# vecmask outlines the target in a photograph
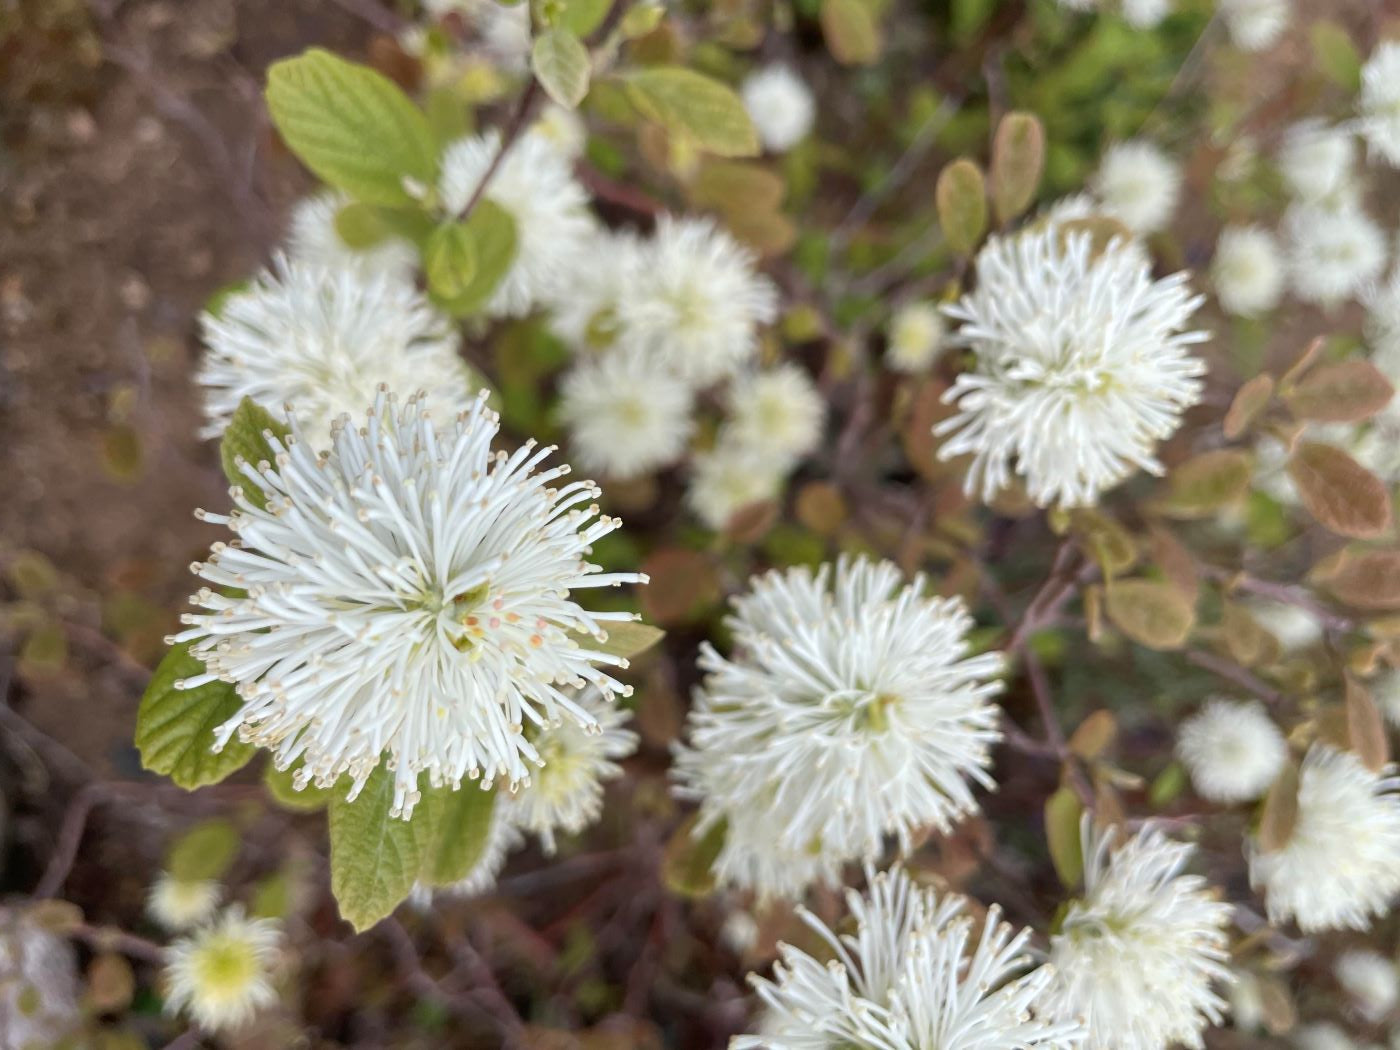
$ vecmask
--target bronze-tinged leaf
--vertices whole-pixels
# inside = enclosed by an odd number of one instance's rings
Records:
[[[1261,627],[1244,605],[1227,601],[1222,608],[1222,628],[1227,650],[1235,661],[1245,667],[1266,666],[1276,661],[1280,655],[1279,642],[1270,632]]]
[[[997,220],[1004,225],[1021,214],[1031,203],[1039,187],[1045,164],[1045,130],[1038,117],[1028,112],[1010,112],[1000,120],[993,142],[991,168],[991,193]]]
[[[864,0],[823,0],[819,12],[819,20],[828,49],[837,62],[844,65],[862,65],[872,63],[879,57],[882,46],[880,26],[876,18],[874,5]]]
[[[664,548],[654,552],[645,559],[640,571],[648,576],[648,582],[640,588],[638,594],[642,610],[647,619],[663,626],[670,626],[689,622],[718,600],[721,592],[717,570],[712,558],[702,552],[683,548]]]
[[[1275,388],[1275,379],[1266,373],[1254,377],[1241,386],[1235,395],[1224,419],[1223,430],[1225,437],[1232,440],[1244,434],[1267,406],[1272,398]]]
[[[763,538],[776,522],[779,514],[779,507],[776,501],[764,500],[747,505],[736,510],[725,525],[724,534],[730,541],[741,544],[752,544]]]
[[[1110,584],[1106,592],[1106,610],[1110,619],[1129,638],[1149,648],[1160,650],[1175,650],[1184,645],[1195,624],[1194,605],[1174,587],[1167,583],[1148,580],[1128,580]]]
[[[1300,383],[1284,395],[1284,401],[1295,416],[1301,419],[1320,422],[1358,422],[1370,418],[1388,405],[1395,394],[1393,385],[1372,363],[1361,360],[1354,360],[1316,368]]]
[[[1257,835],[1258,846],[1265,852],[1272,852],[1282,849],[1287,843],[1297,823],[1298,809],[1299,770],[1297,764],[1290,760],[1271,787],[1262,805]]]
[[[1087,761],[1094,761],[1103,755],[1112,745],[1117,737],[1118,729],[1117,721],[1112,712],[1101,709],[1090,714],[1075,730],[1069,739],[1068,744],[1070,751]]]
[[[1325,337],[1320,336],[1313,339],[1296,361],[1289,368],[1280,379],[1279,384],[1280,389],[1289,389],[1301,380],[1306,373],[1317,361],[1326,345]]]
[[[1150,551],[1151,559],[1162,571],[1166,578],[1194,605],[1199,593],[1200,580],[1194,558],[1172,531],[1164,525],[1154,523],[1149,526]]]
[[[1325,578],[1324,585],[1337,599],[1354,608],[1379,611],[1400,610],[1400,550],[1375,550],[1352,554],[1342,560]]]
[[[1380,771],[1389,761],[1389,747],[1386,729],[1379,711],[1369,691],[1349,674],[1345,678],[1345,702],[1348,736],[1350,748],[1371,771]]]
[[[1252,457],[1238,450],[1221,449],[1206,452],[1192,458],[1173,469],[1169,476],[1169,492],[1161,508],[1162,512],[1173,517],[1190,519],[1210,516],[1226,506],[1243,498],[1248,490],[1253,471]]]
[[[847,519],[848,509],[839,488],[833,483],[822,481],[815,481],[805,484],[799,491],[795,500],[795,510],[798,520],[806,527],[819,535],[826,536],[833,535]]]
[[[1255,978],[1262,1020],[1265,1028],[1271,1035],[1278,1036],[1286,1034],[1294,1028],[1297,1022],[1297,1013],[1291,992],[1286,982],[1274,976],[1260,975]]]
[[[1105,513],[1093,508],[1080,508],[1071,513],[1070,528],[1080,540],[1081,545],[1098,561],[1106,579],[1110,579],[1130,569],[1138,560],[1138,551],[1131,533],[1117,520]]]
[[[1313,442],[1304,442],[1298,446],[1288,464],[1288,471],[1306,508],[1323,525],[1337,534],[1357,538],[1375,538],[1386,532],[1391,524],[1391,499],[1384,484],[1345,452],[1330,445]]]

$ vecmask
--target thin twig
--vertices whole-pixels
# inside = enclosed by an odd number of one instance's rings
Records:
[[[1272,704],[1282,701],[1286,694],[1274,688],[1246,669],[1222,657],[1204,650],[1193,650],[1186,652],[1187,660],[1196,666],[1209,671],[1240,686],[1266,702]]]
[[[94,807],[107,796],[106,784],[94,783],[85,784],[71,799],[61,824],[56,849],[33,895],[40,900],[55,896],[62,887],[73,867],[89,817]]]
[[[531,79],[520,99],[516,109],[502,134],[500,147],[465,206],[457,217],[461,219],[467,218],[486,190],[513,144],[526,126],[532,108],[540,89],[538,81]]]
[[[166,961],[166,950],[163,946],[140,936],[112,927],[84,924],[66,927],[67,935],[99,951],[114,951],[134,959],[161,966]]]

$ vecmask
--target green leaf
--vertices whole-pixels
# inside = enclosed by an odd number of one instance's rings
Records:
[[[716,882],[713,872],[713,865],[723,847],[727,833],[727,823],[722,820],[710,826],[703,835],[697,837],[694,832],[699,818],[697,814],[687,819],[673,834],[665,848],[662,860],[662,878],[665,885],[673,892],[683,897],[694,898],[704,897],[714,890]]]
[[[532,68],[544,90],[558,104],[568,109],[576,108],[588,92],[591,70],[591,64],[588,52],[574,33],[565,28],[556,28],[544,32],[535,41],[532,50]]]
[[[625,84],[629,98],[642,114],[672,132],[687,135],[703,148],[720,156],[752,156],[759,152],[757,135],[749,116],[737,94],[727,86],[711,78],[686,68],[670,66],[647,68],[628,75]]]
[[[644,623],[630,621],[606,625],[607,638],[603,642],[590,635],[570,631],[570,637],[585,648],[629,659],[646,651],[659,642],[665,635],[665,631]]]
[[[338,792],[330,801],[328,821],[330,844],[331,886],[342,916],[359,932],[388,916],[408,896],[419,876],[435,833],[437,809],[427,794],[408,822],[389,814],[394,795],[394,774],[382,760],[352,803]]]
[[[836,60],[843,65],[861,65],[873,63],[879,57],[882,45],[880,28],[876,20],[872,5],[865,0],[823,0],[819,13],[819,19],[828,49]]]
[[[1072,889],[1080,883],[1083,875],[1083,854],[1081,840],[1081,816],[1084,808],[1078,796],[1070,787],[1062,786],[1046,800],[1044,815],[1048,848],[1057,874],[1066,889]]]
[[[325,789],[309,782],[302,790],[294,787],[294,778],[301,765],[300,759],[286,770],[279,770],[270,762],[264,770],[264,784],[275,801],[284,808],[297,812],[315,812],[326,807],[336,792],[345,792],[349,789],[343,782]]]
[[[447,300],[455,299],[465,294],[470,288],[478,269],[476,248],[469,225],[463,221],[439,225],[428,238],[423,255],[424,268],[429,286],[433,293]]]
[[[334,218],[334,226],[337,234],[346,246],[354,250],[363,250],[371,248],[384,241],[392,232],[379,207],[352,200],[340,208]]]
[[[174,645],[157,668],[145,692],[138,711],[134,740],[144,768],[170,777],[179,786],[188,790],[221,781],[250,761],[256,748],[233,737],[219,753],[213,751],[215,729],[236,715],[243,705],[232,684],[216,681],[185,690],[175,688],[175,682],[204,674],[204,664],[190,653],[186,644]]]
[[[427,854],[422,872],[422,880],[435,886],[447,886],[460,882],[469,876],[484,854],[492,824],[496,790],[482,790],[478,784],[467,782],[455,791],[449,787],[432,790],[438,797],[434,803],[437,807],[436,832]]]
[[[481,309],[489,300],[515,260],[517,241],[516,226],[511,214],[488,198],[484,197],[476,202],[463,226],[475,252],[476,270],[461,292],[455,296],[435,296],[436,300],[455,316],[465,316]]]
[[[1115,582],[1107,588],[1106,607],[1110,619],[1129,638],[1151,649],[1160,650],[1178,649],[1184,644],[1195,624],[1193,603],[1171,584],[1149,580],[1128,580]]]
[[[1215,449],[1198,455],[1171,470],[1169,493],[1161,510],[1169,516],[1186,519],[1208,517],[1228,505],[1243,499],[1248,491],[1253,472],[1253,459],[1248,453],[1232,449]]]
[[[187,881],[222,878],[237,854],[240,842],[239,835],[233,824],[226,820],[210,820],[198,824],[178,839],[170,849],[166,863],[167,871],[178,880]]]
[[[567,30],[580,39],[586,37],[601,25],[612,5],[612,0],[563,0],[563,10],[555,20],[554,25]]]
[[[220,458],[225,475],[232,484],[241,488],[250,502],[260,507],[267,505],[265,495],[243,472],[238,465],[240,460],[255,465],[273,462],[275,455],[265,435],[269,432],[283,441],[290,432],[288,428],[250,398],[244,397],[227,426],[220,443]]]
[[[1360,88],[1362,61],[1347,31],[1338,23],[1327,20],[1318,20],[1311,26],[1310,35],[1316,66],[1331,80],[1352,93]]]
[[[960,158],[947,165],[940,174],[935,189],[937,211],[944,235],[950,247],[960,255],[970,255],[987,228],[987,207],[985,183],[981,169],[969,158]]]
[[[436,143],[424,115],[393,82],[370,68],[347,61],[315,47],[298,56],[274,63],[269,70],[266,97],[272,120],[290,149],[320,178],[365,202],[392,206],[414,203],[415,197],[406,190],[405,177],[426,188],[435,184],[438,164]]]

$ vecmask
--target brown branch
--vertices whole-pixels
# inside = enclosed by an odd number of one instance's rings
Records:
[[[500,147],[465,206],[457,217],[460,220],[468,217],[484,193],[497,172],[505,157],[527,125],[531,110],[540,90],[539,82],[532,78],[522,94],[516,109],[502,134]]]
[[[1211,672],[1243,688],[1268,703],[1273,704],[1280,702],[1285,698],[1286,694],[1272,687],[1248,670],[1222,657],[1207,651],[1193,649],[1186,653],[1187,660],[1194,665]]]
[[[94,926],[84,923],[66,928],[66,934],[98,951],[113,951],[141,961],[163,966],[166,958],[166,950],[163,946],[147,939],[114,927]]]

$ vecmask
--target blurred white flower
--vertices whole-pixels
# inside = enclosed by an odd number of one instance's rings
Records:
[[[578,362],[563,378],[560,388],[560,415],[569,432],[572,451],[580,465],[590,471],[621,480],[635,478],[677,461],[683,454],[693,429],[691,388],[652,359],[621,350]]]
[[[205,437],[219,438],[245,396],[283,420],[288,404],[301,420],[306,438],[319,449],[328,441],[332,421],[344,412],[362,412],[380,386],[427,391],[424,407],[443,424],[469,405],[480,385],[458,353],[459,339],[454,327],[410,284],[392,275],[290,262],[279,257],[273,267],[199,319],[206,349],[195,375],[204,392]]]
[[[1387,772],[1379,775],[1368,770],[1355,755],[1315,743],[1309,751],[1301,767],[1297,821],[1283,848],[1266,852],[1251,842],[1249,865],[1250,883],[1265,896],[1271,922],[1294,920],[1304,932],[1339,928],[1368,929],[1375,917],[1389,912],[1400,886],[1400,783]]]
[[[1000,690],[1001,653],[970,655],[967,634],[973,623],[960,600],[931,597],[923,576],[908,582],[890,562],[843,558],[814,572],[806,567],[756,576],[725,622],[735,641],[732,660],[703,644],[698,666],[706,673],[688,717],[688,744],[678,747],[675,768],[679,794],[700,802],[700,831],[726,820],[731,829],[714,867],[721,882],[779,895],[799,895],[812,877],[829,880],[845,861],[878,857],[889,834],[906,850],[919,828],[944,831],[977,808],[971,785],[991,788],[990,747],[1000,736],[994,695]],[[813,854],[813,864],[787,870],[769,861],[768,854],[792,855]],[[731,832],[746,823],[750,834]]]
[[[745,955],[757,945],[760,932],[759,924],[751,912],[742,908],[736,908],[727,915],[720,929],[719,938],[724,945],[738,955]]]
[[[0,909],[0,1035],[5,1046],[23,1050],[41,1050],[86,1044],[73,1038],[86,1029],[85,1017],[92,1009],[85,996],[81,998],[76,955],[69,941],[25,913],[28,901]]]
[[[287,246],[288,253],[294,262],[325,268],[351,268],[368,275],[382,274],[410,281],[417,266],[417,252],[410,243],[399,237],[389,236],[374,246],[363,249],[352,248],[341,237],[336,226],[336,216],[350,201],[349,196],[334,190],[324,190],[301,200],[292,211]]]
[[[579,251],[570,257],[565,275],[551,295],[548,322],[550,329],[574,350],[602,350],[627,343],[621,326],[619,305],[639,279],[642,241],[632,232],[597,229],[585,240]]]
[[[221,900],[223,889],[218,881],[210,879],[190,879],[178,878],[168,872],[161,872],[152,885],[147,898],[147,913],[166,931],[179,932],[204,923],[213,916]]]
[[[977,286],[945,313],[961,322],[956,341],[976,352],[976,370],[960,374],[945,399],[956,404],[958,413],[935,428],[944,437],[940,458],[973,454],[966,490],[990,500],[1019,474],[1037,505],[1093,505],[1102,492],[1138,470],[1161,473],[1154,446],[1177,429],[1182,411],[1199,400],[1204,363],[1187,350],[1208,337],[1204,332],[1183,330],[1202,300],[1189,292],[1185,273],[1154,281],[1145,260],[1118,242],[1096,255],[1088,232],[1067,233],[1048,227],[1014,236],[991,238],[976,258]]]
[[[1029,930],[1016,931],[993,905],[980,923],[961,913],[965,900],[915,886],[903,870],[871,876],[867,895],[846,894],[856,932],[838,934],[805,908],[798,914],[824,943],[828,963],[790,945],[781,945],[774,980],[749,978],[766,1006],[760,1035],[736,1037],[733,1050],[813,1050],[830,1047],[868,1047],[872,1050],[1075,1050],[1083,1044],[1083,1022],[1048,1018],[1040,1005],[1053,972],[1046,966],[1032,968]]]
[[[1251,317],[1267,312],[1277,305],[1284,291],[1285,273],[1283,254],[1276,237],[1270,232],[1256,226],[1226,227],[1218,238],[1211,274],[1219,302],[1226,311],[1236,315]]]
[[[1245,604],[1256,623],[1270,633],[1285,651],[1294,652],[1309,648],[1322,639],[1324,627],[1322,623],[1312,611],[1297,604],[1263,598],[1251,598]]]
[[[1177,752],[1189,772],[1198,793],[1213,802],[1231,803],[1257,799],[1267,792],[1288,759],[1287,744],[1281,732],[1258,701],[1242,702],[1215,699],[1182,725],[1178,737]]]
[[[481,397],[450,426],[436,428],[418,401],[381,393],[367,416],[338,420],[329,452],[319,455],[304,441],[299,420],[285,443],[271,438],[275,462],[265,469],[243,464],[244,473],[269,499],[264,509],[236,490],[234,513],[197,515],[235,532],[236,543],[215,545],[209,560],[192,568],[211,584],[192,598],[201,611],[181,618],[190,626],[173,640],[187,641],[208,672],[176,684],[187,689],[215,679],[236,683],[243,707],[215,732],[220,747],[234,736],[272,750],[278,769],[303,759],[296,781],[328,787],[348,773],[353,799],[387,751],[395,783],[392,811],[407,818],[419,797],[419,774],[426,771],[431,785],[459,785],[465,778],[524,780],[539,757],[522,728],[567,718],[593,726],[593,716],[560,687],[591,682],[608,695],[629,692],[600,667],[627,663],[578,642],[577,635],[600,636],[606,622],[632,619],[631,614],[585,612],[571,591],[638,581],[636,573],[603,574],[584,558],[594,542],[620,524],[598,512],[593,482],[556,483],[569,467],[535,471],[552,450],[529,442],[512,453],[492,450],[499,422]]]
[[[1264,1022],[1265,1008],[1263,996],[1258,979],[1250,972],[1242,970],[1236,972],[1234,981],[1229,990],[1230,1014],[1234,1028],[1242,1032],[1253,1032],[1258,1030]]]
[[[783,152],[790,149],[807,136],[813,125],[816,112],[815,101],[808,84],[788,66],[773,64],[756,71],[747,77],[741,86],[741,96],[764,148],[772,152]]]
[[[1292,286],[1299,299],[1329,308],[1354,295],[1379,276],[1385,265],[1387,252],[1384,234],[1376,223],[1357,206],[1335,208],[1295,203],[1285,214],[1283,222]]]
[[[691,475],[685,498],[688,506],[707,527],[716,530],[724,529],[738,511],[754,504],[773,499],[781,492],[785,473],[785,465],[757,450],[729,442],[720,442],[713,449],[695,454],[691,462]]]
[[[1387,280],[1369,285],[1362,292],[1361,299],[1366,308],[1364,334],[1370,350],[1372,362],[1394,383],[1400,384],[1400,268],[1396,268]]]
[[[423,5],[428,14],[438,19],[453,13],[460,14],[481,40],[488,57],[508,72],[521,72],[527,68],[532,39],[529,4],[507,4],[492,0],[423,0]]]
[[[896,371],[913,374],[927,371],[942,350],[947,326],[939,308],[933,303],[920,301],[907,304],[899,308],[890,321],[886,359],[888,366]]]
[[[1293,1034],[1292,1041],[1296,1050],[1362,1050],[1361,1044],[1354,1040],[1338,1026],[1330,1022],[1319,1022],[1298,1027]]]
[[[1400,669],[1388,669],[1366,684],[1385,720],[1395,727],[1400,727]]]
[[[1362,68],[1362,81],[1359,102],[1360,117],[1358,124],[1372,155],[1377,155],[1392,167],[1400,167],[1400,42],[1384,41],[1378,45]]]
[[[206,1030],[236,1029],[247,1023],[258,1011],[276,1002],[277,996],[271,980],[271,969],[277,958],[281,938],[278,923],[269,919],[246,919],[240,906],[232,906],[216,921],[171,944],[167,950],[164,977],[168,990],[165,1006],[168,1013],[185,1013]]]
[[[757,353],[757,326],[771,322],[777,313],[777,292],[767,278],[756,272],[754,255],[708,219],[675,219],[663,215],[652,238],[641,249],[634,283],[618,304],[618,317],[629,343],[665,362],[676,374],[701,387],[736,374]]]
[[[731,441],[778,463],[785,470],[811,452],[820,443],[825,415],[825,402],[806,372],[796,364],[786,363],[767,370],[736,378],[727,391],[728,417],[722,428],[721,442]]]
[[[623,771],[617,760],[630,756],[637,748],[638,734],[624,727],[630,714],[614,703],[605,700],[594,690],[588,690],[577,698],[593,719],[593,726],[587,728],[568,722],[541,729],[533,741],[544,765],[508,799],[512,821],[523,830],[536,835],[546,856],[554,854],[556,847],[555,833],[576,834],[597,820],[602,811],[604,782],[619,777]]]
[[[1279,151],[1278,160],[1281,173],[1292,192],[1300,201],[1311,203],[1348,204],[1353,196],[1356,150],[1353,136],[1344,129],[1329,126],[1310,118],[1293,125],[1286,134]]]
[[[1172,0],[1121,0],[1121,10],[1124,20],[1134,28],[1143,29],[1156,28],[1172,10]]]
[[[515,222],[516,248],[513,261],[485,307],[491,316],[523,316],[538,304],[550,301],[570,270],[575,257],[587,244],[596,223],[587,209],[588,196],[573,176],[571,162],[542,134],[530,133],[517,137],[490,178],[483,196],[505,210]],[[449,214],[462,214],[491,168],[500,148],[500,134],[494,131],[461,139],[447,147],[442,159],[439,192]]]
[[[1137,234],[1149,233],[1163,228],[1175,212],[1181,188],[1182,176],[1179,166],[1156,145],[1144,140],[1134,140],[1113,145],[1105,152],[1091,186],[1106,213],[1118,219]]]
[[[587,139],[587,129],[579,113],[549,101],[544,107],[531,126],[531,132],[553,145],[563,157],[570,161],[577,159],[583,152]]]
[[[1178,1043],[1199,1050],[1204,1028],[1223,1020],[1225,1004],[1216,987],[1231,982],[1227,932],[1232,906],[1220,900],[1203,877],[1183,873],[1194,847],[1170,840],[1155,829],[1145,828],[1114,849],[1116,829],[1099,830],[1086,815],[1082,824],[1085,865],[1083,897],[1070,902],[1059,931],[1051,937],[1050,963],[1055,967],[1055,979],[1046,995],[1060,1017],[1082,1017],[1088,1021],[1087,1050],[1163,1050]]]
[[[1291,20],[1291,0],[1219,0],[1219,10],[1231,39],[1240,50],[1255,52],[1270,48],[1281,36]]]
[[[1394,961],[1372,950],[1355,949],[1344,953],[1335,962],[1334,973],[1339,983],[1351,998],[1364,1019],[1374,1025],[1393,1011],[1400,998],[1400,981]]]

